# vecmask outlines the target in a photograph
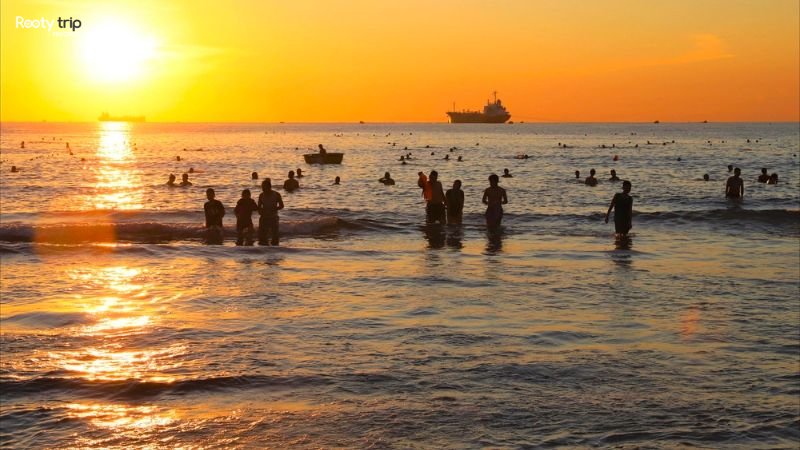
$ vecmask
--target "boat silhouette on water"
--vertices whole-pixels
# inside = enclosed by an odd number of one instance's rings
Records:
[[[341,164],[343,157],[343,153],[312,153],[310,154],[304,154],[303,156],[307,164]]]

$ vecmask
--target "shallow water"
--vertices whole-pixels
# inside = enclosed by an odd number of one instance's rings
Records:
[[[673,448],[682,446],[796,448],[800,442],[800,300],[799,125],[795,124],[532,124],[459,126],[444,124],[241,125],[139,124],[7,124],[2,124],[0,244],[1,274],[0,443],[6,447],[185,447],[192,448],[321,447],[383,448],[604,446]],[[243,188],[257,189],[250,171],[282,182],[286,171],[302,167],[301,191],[284,195],[282,247],[233,247],[231,209]],[[447,187],[456,178],[463,180],[466,200],[464,227],[427,228],[415,173],[433,168]],[[620,185],[605,181],[611,168],[633,183],[634,227],[630,241],[614,242],[613,227],[602,222],[609,201]],[[500,180],[509,193],[503,232],[495,236],[484,231],[480,196],[488,174],[508,167],[515,178]],[[228,238],[224,246],[202,245],[202,206],[208,186],[228,208]],[[319,144],[346,154],[342,166],[307,166],[300,155]],[[732,204],[723,198],[728,163],[743,168],[745,201]],[[193,167],[192,188],[164,187],[169,172],[179,174]],[[593,189],[575,181],[573,171],[597,168],[601,183]],[[753,181],[762,166],[780,174],[780,184],[771,187]],[[376,182],[386,170],[398,181],[392,188]],[[397,159],[409,151],[414,159],[403,167]],[[448,153],[464,162],[440,160]]]

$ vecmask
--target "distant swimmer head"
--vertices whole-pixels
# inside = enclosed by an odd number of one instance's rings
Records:
[[[12,173],[15,173],[19,171],[17,167],[18,166],[12,165],[11,170]]]
[[[390,176],[390,172],[385,172],[384,177],[386,179],[392,178]]]
[[[295,172],[291,170],[288,173],[288,177],[289,179],[293,179],[295,176]]]
[[[339,176],[336,176],[334,182],[335,185],[339,185],[341,180]]]
[[[462,184],[461,180],[458,179],[453,182],[453,189],[458,190],[461,188]]]
[[[499,176],[495,174],[491,174],[488,178],[489,181],[491,186],[497,186],[499,182]]]
[[[615,177],[616,177],[616,173],[615,169],[611,169],[610,172],[611,175]]]
[[[243,199],[247,199],[251,198],[251,191],[248,189],[244,189],[241,194],[241,196]]]
[[[168,183],[166,184],[174,184],[176,180],[176,176],[174,174],[170,174],[168,178]]]
[[[318,148],[321,150],[324,150],[324,148],[322,144],[318,144]]]
[[[763,175],[767,175],[767,168],[763,168],[762,167],[761,172]]]
[[[631,191],[632,185],[630,181],[626,180],[624,180],[622,184],[623,192],[628,193]]]
[[[187,173],[183,173],[182,176],[182,181],[184,182],[188,182],[189,178],[189,175]]]
[[[259,176],[258,173],[254,171],[251,175],[251,179],[256,180],[260,177]]]
[[[504,175],[509,175],[510,173],[508,168],[505,168],[504,171]]]
[[[709,181],[710,177],[707,173],[703,175],[704,182],[705,181]]]
[[[302,169],[297,167],[296,172],[297,177],[301,177],[303,176],[302,171]]]
[[[196,170],[192,167],[190,167],[188,173],[194,173],[195,171]]]
[[[181,161],[181,157],[180,156],[176,156],[176,161]]]
[[[770,177],[769,181],[767,182],[770,184],[777,184],[778,182],[778,175],[777,173],[773,173]]]
[[[208,188],[206,191],[207,198],[212,201],[215,197],[215,192],[213,188]]]
[[[578,170],[575,171],[575,176],[576,178],[580,178],[580,171]]]
[[[727,167],[728,171],[729,172],[733,171],[733,167],[732,165],[728,165]]]
[[[596,174],[596,170],[595,169],[591,169],[590,172],[590,176],[594,176]]]
[[[741,169],[737,167],[737,168],[734,169],[734,175],[738,176],[739,175],[741,174]]]
[[[458,156],[457,161],[463,161],[462,156]]]
[[[263,191],[267,191],[271,190],[272,187],[270,178],[265,178],[262,182],[261,186]]]
[[[617,161],[619,160],[619,156],[618,155],[614,155],[613,160],[613,161]]]
[[[429,180],[432,182],[433,182],[437,181],[438,177],[438,172],[434,170],[430,172],[429,176]]]

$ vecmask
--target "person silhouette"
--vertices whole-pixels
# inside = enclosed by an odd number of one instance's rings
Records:
[[[629,195],[632,186],[630,181],[626,180],[622,184],[623,192],[615,194],[610,203],[605,219],[605,223],[608,223],[610,212],[615,209],[614,221],[616,233],[622,236],[626,236],[632,227],[632,210],[633,198]]]
[[[491,174],[489,178],[490,187],[485,190],[483,196],[482,203],[487,205],[485,216],[487,228],[492,231],[496,230],[500,227],[503,215],[503,205],[508,203],[506,190],[498,186],[499,178],[496,174]]]
[[[268,241],[272,245],[277,246],[279,243],[279,222],[278,211],[284,208],[284,204],[281,195],[276,191],[272,190],[271,179],[266,177],[262,182],[262,192],[259,196],[257,205],[260,216],[259,221],[258,237],[259,245],[267,245]]]

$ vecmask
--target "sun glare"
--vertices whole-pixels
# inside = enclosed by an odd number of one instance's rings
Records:
[[[156,55],[157,43],[156,39],[142,32],[129,24],[119,21],[108,21],[97,25],[87,30],[83,37],[81,48],[83,60],[89,76],[97,81],[110,83],[130,81],[140,78],[147,72],[148,66]]]

